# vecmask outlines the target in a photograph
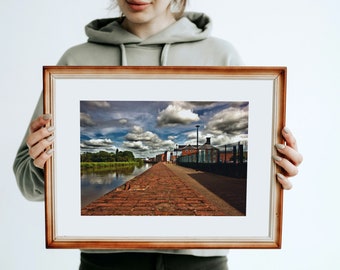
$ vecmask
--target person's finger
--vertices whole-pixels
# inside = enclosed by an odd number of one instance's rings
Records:
[[[43,169],[46,162],[52,155],[53,153],[53,149],[48,149],[50,150],[45,151],[37,158],[33,161],[34,166],[38,168]]]
[[[292,184],[287,177],[286,177],[282,174],[281,173],[277,173],[277,179],[281,185],[283,189],[288,190],[292,189],[293,185]]]
[[[289,128],[285,127],[282,130],[282,135],[284,139],[286,142],[286,144],[295,150],[298,151],[297,141],[296,140],[294,136],[290,130]]]
[[[54,128],[55,127],[51,126],[47,128],[41,128],[33,133],[30,134],[27,138],[26,143],[29,148],[33,147],[35,145],[41,141],[42,140],[50,136],[54,132]]]
[[[52,118],[50,114],[44,114],[38,117],[38,118],[31,122],[30,127],[30,132],[33,133],[42,127],[44,127]]]
[[[303,159],[302,155],[293,148],[287,145],[283,144],[276,144],[275,146],[278,152],[284,155],[286,159],[287,159],[296,166],[300,165],[302,163]]]
[[[274,156],[273,158],[276,164],[283,168],[287,175],[288,176],[294,176],[298,174],[298,168],[288,160],[285,158],[280,157],[278,156]]]
[[[54,136],[52,135],[47,138],[40,141],[40,142],[29,148],[29,154],[32,159],[36,159],[38,157],[52,144],[54,140]]]

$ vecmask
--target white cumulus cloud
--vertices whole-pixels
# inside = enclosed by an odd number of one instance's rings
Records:
[[[173,103],[175,104],[172,104],[168,105],[168,107],[160,112],[157,118],[157,122],[158,126],[167,126],[184,125],[199,121],[199,116],[190,109],[184,108],[179,104]]]

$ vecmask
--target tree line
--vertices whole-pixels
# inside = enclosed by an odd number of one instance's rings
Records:
[[[94,153],[88,152],[82,153],[81,156],[81,162],[131,162],[136,161],[135,157],[131,151],[122,151],[116,150],[116,152],[115,153],[111,152],[102,151]]]

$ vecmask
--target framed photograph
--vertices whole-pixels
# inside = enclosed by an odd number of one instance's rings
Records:
[[[53,115],[51,123],[55,128],[54,154],[45,166],[46,244],[48,248],[111,249],[179,249],[280,248],[282,239],[282,222],[283,192],[276,180],[276,173],[280,170],[273,161],[274,145],[283,142],[281,131],[285,124],[286,82],[286,67],[132,67],[46,66],[43,70],[44,98],[44,113]]]

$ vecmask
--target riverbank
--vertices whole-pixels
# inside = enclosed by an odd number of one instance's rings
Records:
[[[91,169],[110,168],[118,168],[129,167],[141,164],[143,164],[143,162],[137,161],[132,161],[130,162],[82,162],[80,163],[81,167],[82,170]]]

